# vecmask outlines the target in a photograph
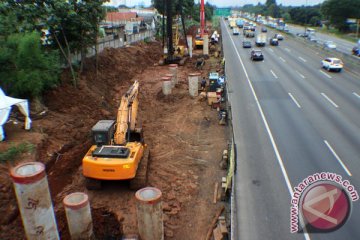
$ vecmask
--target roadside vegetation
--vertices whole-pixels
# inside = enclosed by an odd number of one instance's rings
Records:
[[[9,147],[6,151],[0,153],[0,163],[5,162],[12,162],[18,157],[22,154],[25,153],[30,152],[30,153],[34,151],[35,147],[34,145],[27,142],[26,142],[16,145],[14,144]]]
[[[49,88],[56,87],[60,80],[61,67],[69,67],[72,77],[72,82],[75,87],[77,86],[77,73],[72,62],[71,55],[75,53],[81,53],[82,58],[85,57],[86,49],[96,44],[97,39],[99,32],[99,24],[105,15],[105,10],[102,5],[106,0],[76,1],[55,0],[50,2],[45,0],[31,1],[4,0],[0,4],[0,74],[1,78],[0,85],[10,96],[41,99],[42,94]],[[79,71],[83,70],[81,65]]]
[[[351,34],[356,32],[356,24],[351,24],[347,23],[347,19],[351,18],[354,19],[360,19],[360,0],[326,0],[321,4],[310,6],[306,6],[304,0],[304,5],[295,7],[289,6],[278,5],[275,0],[267,0],[264,4],[258,3],[257,5],[247,4],[242,7],[237,9],[246,12],[248,12],[265,16],[271,16],[275,18],[283,18],[285,22],[307,26],[316,27],[322,26],[322,31],[336,34],[337,35],[355,41],[355,34]],[[346,35],[350,33],[350,35]]]

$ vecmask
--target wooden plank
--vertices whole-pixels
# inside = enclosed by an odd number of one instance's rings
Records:
[[[213,198],[213,203],[216,204],[217,200],[218,193],[218,189],[219,183],[217,182],[216,181],[215,186]]]

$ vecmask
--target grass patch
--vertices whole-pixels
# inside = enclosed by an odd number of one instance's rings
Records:
[[[25,142],[26,143],[21,143],[17,145],[12,144],[6,152],[0,153],[0,162],[9,162],[14,161],[17,157],[23,153],[28,152],[33,152],[35,148],[36,147],[32,144]]]
[[[355,34],[345,34],[341,32],[340,33],[337,29],[329,28],[331,29],[321,28],[317,28],[317,31],[321,33],[329,34],[330,35],[334,35],[340,38],[356,43],[357,41]]]
[[[220,29],[220,17],[218,16],[213,16],[212,19],[212,28],[215,29]]]

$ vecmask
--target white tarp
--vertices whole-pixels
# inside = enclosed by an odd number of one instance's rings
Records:
[[[31,120],[29,116],[29,113],[28,100],[23,99],[19,99],[6,96],[2,89],[0,87],[0,141],[3,141],[5,137],[5,132],[4,134],[3,126],[6,122],[10,114],[11,108],[14,105],[18,106],[18,107],[21,112],[25,117],[25,129],[28,130],[31,128]]]

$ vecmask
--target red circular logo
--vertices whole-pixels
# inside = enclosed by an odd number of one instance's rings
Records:
[[[315,230],[323,232],[328,232],[333,231],[341,227],[346,221],[350,213],[351,207],[350,199],[344,189],[335,185],[331,183],[325,183],[321,182],[310,186],[304,194],[302,198],[301,205],[302,214],[307,228],[311,228],[307,231]]]

